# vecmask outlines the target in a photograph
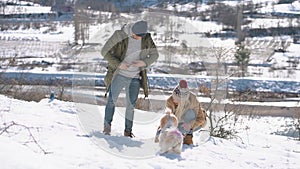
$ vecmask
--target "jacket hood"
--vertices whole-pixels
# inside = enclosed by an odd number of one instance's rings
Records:
[[[128,36],[132,36],[133,34],[132,29],[133,23],[128,23],[130,24],[125,24],[122,29],[123,29],[123,30]]]

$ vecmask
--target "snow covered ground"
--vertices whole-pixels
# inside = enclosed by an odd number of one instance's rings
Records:
[[[184,169],[188,168],[219,169],[228,168],[232,169],[247,168],[297,169],[300,165],[300,142],[288,137],[274,134],[287,129],[287,124],[291,124],[295,119],[279,117],[256,117],[250,118],[241,116],[237,124],[238,134],[242,140],[226,140],[218,138],[209,137],[205,131],[196,132],[194,138],[195,146],[184,146],[181,155],[168,154],[162,155],[157,154],[159,149],[153,138],[160,118],[162,114],[137,110],[133,130],[136,137],[131,139],[122,136],[124,121],[124,109],[119,106],[116,110],[115,117],[112,125],[113,129],[112,136],[106,136],[101,133],[104,107],[86,104],[77,104],[55,100],[51,102],[46,98],[39,102],[28,102],[12,99],[0,94],[0,118],[1,122],[0,133],[0,157],[1,169],[42,169],[47,168],[73,169],[80,168],[88,169],[111,168],[156,168],[180,168]],[[4,127],[9,125],[12,121],[17,124],[7,129],[7,132],[2,133]],[[29,131],[24,127],[28,127]]]
[[[124,125],[124,107],[118,107],[114,116],[112,136],[106,136],[102,134],[103,124],[104,106],[58,101],[49,102],[48,98],[37,102],[28,102],[12,99],[0,94],[0,159],[1,169],[42,169],[46,168],[73,169],[80,168],[84,169],[115,168],[152,168],[156,169],[173,168],[184,168],[219,169],[224,168],[237,169],[241,168],[245,169],[252,168],[298,169],[300,165],[300,142],[291,137],[295,130],[296,119],[284,117],[254,117],[240,116],[236,126],[240,139],[232,140],[226,140],[208,136],[207,131],[195,132],[194,137],[195,147],[184,146],[181,156],[172,154],[162,155],[157,154],[159,147],[154,142],[155,131],[162,112],[151,112],[136,110],[134,126],[133,131],[136,137],[131,139],[122,136]],[[0,32],[1,41],[19,42],[28,39],[45,42],[66,42],[73,39],[73,27],[58,25],[58,32],[43,33],[43,28],[39,30],[29,30],[25,32],[21,30]],[[103,44],[116,27],[111,24],[105,24],[90,27],[91,31],[90,42]],[[211,31],[218,31],[221,27],[213,23],[184,20],[179,20],[190,27],[184,26],[182,31],[192,33],[196,31],[204,32]],[[288,57],[299,57],[299,44],[293,44],[288,49],[288,53],[276,53],[272,58],[272,62],[276,63],[278,67],[283,66]],[[180,41],[186,40],[188,45],[203,45],[201,39],[199,43],[194,42],[203,37],[192,38],[191,36],[177,36]],[[213,40],[207,45],[221,46],[225,44],[231,48],[234,43],[232,39],[224,41],[217,39],[209,39]],[[83,54],[78,56],[88,60],[99,59],[99,53],[93,53],[93,55],[88,55]],[[298,81],[300,74],[296,72],[292,79],[283,79],[287,81]],[[273,105],[291,106],[289,102],[274,102]],[[293,8],[287,7],[284,8],[295,11],[300,8],[295,3]],[[32,54],[38,54],[37,52],[47,53],[48,49],[33,51]],[[185,63],[187,59],[182,59],[182,56],[178,56],[179,60]],[[292,107],[299,106],[299,102],[293,102]],[[57,73],[57,70],[49,69],[49,73]],[[256,26],[263,22],[258,21],[252,26]],[[290,86],[288,90],[299,91]],[[266,9],[271,9],[272,6],[270,2]],[[255,42],[260,42],[267,39],[259,39]],[[283,89],[283,87],[274,82],[279,88]],[[5,132],[3,129],[12,124]],[[274,9],[283,9],[276,5]],[[288,69],[286,74],[292,74]],[[32,73],[38,72],[33,68]],[[159,30],[162,34],[166,30]],[[267,80],[265,76],[260,79]],[[12,50],[12,54],[17,52]],[[283,75],[279,77],[287,77]]]

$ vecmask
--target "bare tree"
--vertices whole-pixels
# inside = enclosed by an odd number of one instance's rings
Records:
[[[238,111],[236,107],[231,107],[227,104],[224,105],[222,102],[227,97],[228,93],[228,87],[227,89],[228,80],[225,76],[229,77],[224,72],[224,65],[223,63],[229,55],[232,49],[218,48],[212,48],[212,52],[216,59],[216,63],[207,65],[207,69],[211,72],[210,74],[215,77],[211,82],[210,88],[203,86],[200,87],[200,91],[210,98],[210,101],[206,109],[208,113],[208,117],[210,125],[210,135],[223,138],[237,138],[236,131],[234,127],[237,121],[238,117],[236,112]]]
[[[31,140],[44,154],[48,154],[52,152],[50,152],[45,150],[39,143],[33,134],[31,130],[36,128],[26,126],[22,124],[17,123],[13,121],[12,121],[8,123],[3,123],[0,127],[0,135],[8,134],[9,135],[13,133],[13,135],[19,134],[10,129],[17,127],[18,127],[26,130]],[[24,143],[24,145],[28,145],[29,141],[28,141]],[[20,133],[23,130],[19,130]]]
[[[237,12],[236,8],[222,3],[217,3],[213,5],[211,11],[211,16],[212,20],[218,21],[219,22],[232,29],[236,29],[237,23]]]
[[[74,18],[73,16],[75,32],[73,33],[75,34],[74,39],[76,44],[78,44],[81,40],[81,44],[84,45],[89,37],[89,20],[88,11],[83,9],[80,9],[79,7],[75,9]]]
[[[200,1],[201,0],[194,0],[195,5],[194,10],[194,11],[192,12],[197,13],[198,5]]]
[[[300,142],[300,115],[297,119],[295,126],[295,127],[298,132],[298,139]]]
[[[5,15],[5,9],[7,4],[5,3],[7,2],[0,2],[0,9],[2,9],[2,14]]]
[[[237,20],[236,24],[237,38],[238,38],[236,44],[240,44],[243,40],[244,41],[245,38],[242,31],[242,27],[243,13],[243,5],[239,4],[237,6]]]

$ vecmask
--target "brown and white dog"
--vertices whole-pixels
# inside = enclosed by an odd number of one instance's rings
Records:
[[[155,142],[159,142],[160,152],[161,154],[166,153],[172,153],[181,154],[183,141],[183,136],[181,132],[177,129],[178,123],[177,117],[174,115],[170,113],[166,113],[161,119],[160,121],[160,125],[157,132],[155,140]]]

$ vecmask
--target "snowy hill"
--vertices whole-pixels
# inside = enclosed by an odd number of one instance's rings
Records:
[[[131,139],[122,136],[124,127],[124,107],[117,107],[112,127],[112,136],[102,135],[103,126],[104,106],[58,101],[49,102],[48,98],[37,102],[28,102],[12,99],[0,94],[0,169],[74,169],[125,168],[184,169],[188,168],[215,169],[237,169],[268,168],[297,169],[300,165],[300,142],[291,137],[296,131],[297,119],[284,117],[259,117],[239,116],[236,126],[238,133],[237,139],[227,140],[208,136],[208,132],[204,130],[194,133],[195,146],[184,146],[181,156],[170,154],[158,155],[158,144],[154,144],[154,137],[158,122],[161,116],[161,112],[152,112],[136,110],[133,132],[136,137]],[[67,26],[59,24],[56,29],[47,33],[48,27],[43,27],[39,30],[9,30],[0,32],[0,39],[2,43],[0,50],[10,56],[18,55],[21,62],[30,63],[46,61],[60,64],[66,56],[56,51],[61,41],[66,42],[73,38],[73,26]],[[258,91],[286,92],[299,94],[300,88],[299,73],[295,72],[295,78],[285,79],[264,78],[228,78],[229,89],[241,91],[251,89]],[[48,80],[52,78],[56,80],[62,79],[71,83],[76,77],[84,83],[89,82],[93,85],[103,85],[103,74],[86,73],[78,74],[72,71],[66,72],[57,71],[55,65],[47,71],[40,71],[41,68],[30,71],[22,70],[22,75],[32,75],[27,78],[33,81],[35,77]],[[183,18],[173,18],[187,24],[176,29],[191,34],[177,37],[181,41],[186,40],[187,45],[198,48],[201,44],[201,39],[195,32],[219,31],[222,27],[214,23],[190,20]],[[115,28],[121,25],[109,23],[90,26],[92,33],[89,42],[103,44]],[[168,74],[163,76],[155,74],[149,75],[150,87],[166,90],[174,88],[179,78],[183,76]],[[270,59],[280,68],[288,57],[298,57],[299,45],[294,44],[286,53],[277,53]],[[99,48],[96,52],[82,53],[76,58],[71,58],[69,62],[72,63],[83,60],[84,65],[91,66],[99,63]],[[190,87],[198,83],[210,85],[212,77],[206,76],[192,76]],[[296,2],[291,6],[275,5],[273,9],[277,10],[282,9],[296,12],[299,8]],[[263,48],[271,41],[264,38],[257,38],[254,45]],[[157,24],[155,40],[162,39],[160,35],[167,31]],[[264,20],[255,20],[254,27],[261,23],[270,26],[278,23]],[[149,6],[155,4],[158,0],[139,0]],[[269,3],[261,12],[270,13],[273,6]],[[6,75],[14,76],[17,68],[7,70]],[[193,2],[181,6],[184,10],[193,8]],[[287,102],[274,102],[273,104],[289,107]],[[281,70],[277,73],[281,75],[286,71],[289,75],[293,75],[291,70]],[[186,62],[189,58],[183,59],[182,55],[177,55],[179,61]],[[234,46],[233,40],[221,42]],[[50,7],[40,8],[49,12]],[[14,11],[12,7],[7,7],[6,10]],[[299,101],[292,106],[299,106]],[[134,4],[135,0],[127,0]],[[91,91],[93,97],[96,91]],[[15,47],[21,50],[10,49]],[[167,9],[172,9],[170,4]],[[177,42],[170,45],[178,45]],[[273,72],[267,72],[268,76]],[[22,58],[27,55],[31,57]],[[261,49],[257,47],[253,50]],[[277,0],[269,0],[273,2]]]
[[[0,146],[1,152],[0,157],[1,169],[42,169],[47,168],[71,169],[80,168],[88,169],[111,168],[185,168],[198,168],[207,169],[232,168],[236,169],[241,168],[284,168],[297,169],[300,164],[300,142],[288,137],[271,134],[286,129],[286,125],[292,123],[293,119],[278,117],[269,117],[253,118],[241,117],[238,123],[238,131],[243,143],[239,140],[226,140],[218,138],[209,138],[205,132],[195,133],[194,137],[195,147],[184,146],[180,157],[173,154],[157,155],[158,145],[154,143],[154,135],[161,113],[137,111],[133,130],[136,137],[131,139],[122,136],[124,120],[123,109],[118,106],[113,123],[112,136],[106,136],[101,133],[104,107],[85,104],[77,104],[55,100],[51,102],[45,99],[38,103],[34,102],[28,102],[11,99],[0,95],[0,115],[1,119],[0,134]],[[5,133],[1,131],[14,121],[14,125],[8,128]]]

